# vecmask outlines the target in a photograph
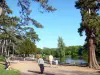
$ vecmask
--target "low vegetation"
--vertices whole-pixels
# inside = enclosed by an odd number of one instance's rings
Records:
[[[5,70],[5,69],[4,65],[0,64],[0,75],[19,75],[19,71],[15,70]]]

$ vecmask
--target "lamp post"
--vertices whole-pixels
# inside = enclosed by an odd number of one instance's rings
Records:
[[[0,7],[0,16],[2,13],[2,7]]]

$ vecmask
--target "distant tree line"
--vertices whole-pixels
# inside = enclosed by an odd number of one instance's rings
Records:
[[[47,56],[51,54],[52,55],[56,58],[65,58],[70,57],[74,59],[77,59],[82,58],[86,60],[87,60],[86,56],[87,58],[87,50],[84,49],[83,46],[67,46],[69,47],[65,47],[65,51],[64,52],[65,56],[64,57],[60,56],[60,53],[58,48],[46,48],[46,47],[42,49],[41,48],[37,48],[36,53],[39,53],[43,55],[47,55]],[[62,59],[61,61],[63,61]]]
[[[71,57],[73,59],[83,59],[87,61],[88,61],[88,50],[87,43],[85,43],[82,47],[81,45],[77,46],[65,46],[65,45],[62,38],[60,37],[58,37],[58,48],[50,48],[44,47],[43,49],[39,48],[36,49],[36,53],[38,53],[42,54],[42,57],[43,55],[46,59],[50,54],[52,55],[56,58],[60,58],[58,59],[62,62],[64,62],[65,59],[69,57]],[[96,57],[99,62],[100,60],[100,55],[99,57],[100,53],[100,47],[98,46],[97,45],[96,52]]]

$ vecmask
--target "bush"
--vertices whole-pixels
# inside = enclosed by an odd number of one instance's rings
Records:
[[[5,61],[5,60],[4,56],[0,56],[0,61]]]

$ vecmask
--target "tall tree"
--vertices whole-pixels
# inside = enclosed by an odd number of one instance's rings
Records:
[[[96,47],[96,46],[98,43],[99,40],[100,42],[100,33],[99,35],[100,31],[100,17],[98,12],[100,8],[100,0],[78,0],[77,2],[76,0],[76,5],[75,6],[78,10],[79,8],[81,13],[82,19],[82,23],[81,21],[80,27],[78,31],[80,34],[81,36],[82,34],[82,32],[85,31],[86,35],[86,39],[88,46],[88,66],[91,68],[97,69],[100,68],[96,59],[95,51]]]
[[[65,45],[61,36],[60,38],[59,36],[58,41],[58,48],[60,59],[61,62],[64,62],[65,54]]]
[[[18,52],[21,54],[25,54],[25,56],[29,56],[27,55],[32,54],[36,52],[36,46],[30,39],[26,39],[26,40],[22,42],[19,46]]]
[[[14,32],[11,31],[11,29],[16,27],[16,25],[19,21],[19,17],[18,19],[15,15],[15,17],[11,16],[12,12],[8,6],[9,5],[2,5],[0,2],[0,6],[4,7],[1,9],[3,10],[1,15],[0,16],[0,41],[1,39],[0,45],[1,49],[0,50],[1,50],[1,54],[6,54],[7,55],[8,54],[9,56],[10,48],[10,46],[13,39],[14,41],[14,35],[13,37]]]
[[[2,13],[0,13],[0,30],[1,34],[0,35],[3,36],[4,36],[6,40],[7,39],[11,40],[13,47],[14,48],[15,48],[14,45],[16,46],[20,43],[26,39],[28,38],[29,39],[33,42],[37,41],[39,40],[38,36],[34,30],[33,27],[30,27],[30,22],[33,23],[31,24],[36,26],[34,27],[41,28],[44,26],[32,18],[30,16],[31,12],[32,12],[30,8],[30,7],[33,2],[37,2],[40,3],[41,7],[45,10],[49,12],[50,11],[55,11],[56,9],[51,6],[48,5],[48,0],[17,0],[18,3],[17,2],[16,5],[19,4],[18,5],[20,9],[19,14],[20,12],[20,16],[19,18],[15,17],[14,17],[10,14],[12,14],[12,12],[9,7],[7,3],[6,4],[6,0],[0,0],[0,9],[2,6]],[[5,44],[4,45],[4,41],[3,43],[0,43],[3,48]],[[3,35],[5,34],[7,35],[6,37]],[[17,45],[15,45],[16,43]]]
[[[19,10],[20,16],[20,20],[17,25],[17,30],[18,28],[21,33],[21,30],[24,30],[23,35],[28,35],[28,37],[30,37],[32,41],[35,41],[35,39],[39,40],[38,36],[32,27],[31,28],[29,24],[31,23],[33,23],[31,24],[36,26],[34,27],[41,28],[44,26],[38,22],[34,19],[30,17],[30,15],[32,11],[30,8],[30,7],[33,3],[34,2],[38,2],[44,11],[45,10],[49,12],[51,11],[55,11],[56,9],[49,5],[48,2],[50,0],[16,0],[18,3],[16,3],[16,6],[18,4],[18,7],[20,7],[20,12]],[[9,9],[7,2],[6,4],[6,0],[0,0],[0,9],[2,6],[3,12],[6,11],[7,11],[8,14],[13,12]],[[4,18],[2,17],[3,13],[1,15],[2,21],[0,21],[4,23]],[[24,34],[25,30],[27,34]],[[8,22],[11,23],[13,22]],[[29,36],[32,35],[31,37]]]

